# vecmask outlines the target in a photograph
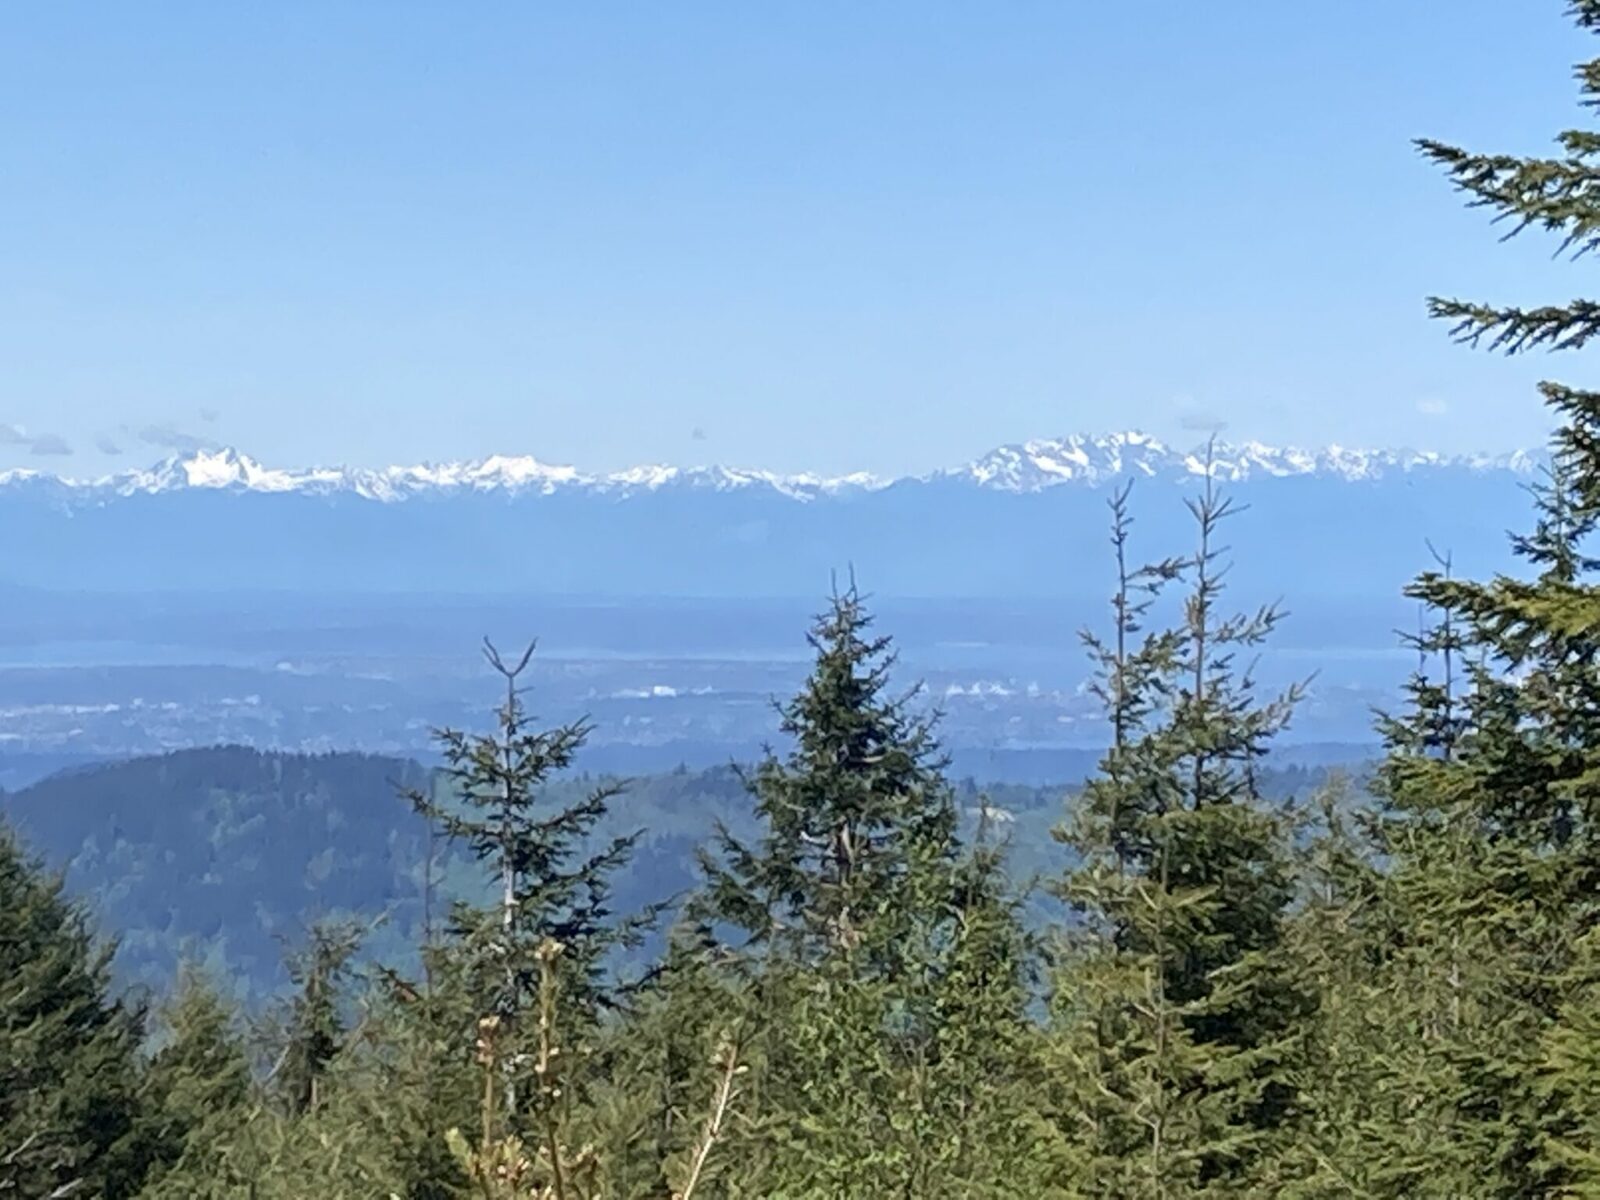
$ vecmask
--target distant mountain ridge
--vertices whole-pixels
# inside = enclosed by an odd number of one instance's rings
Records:
[[[279,469],[229,450],[194,453],[142,470],[81,482],[29,470],[0,474],[0,521],[8,552],[2,574],[15,584],[55,590],[183,592],[190,589],[323,593],[443,591],[532,595],[746,597],[816,595],[836,571],[855,566],[872,591],[902,597],[1103,595],[1107,495],[1114,480],[1135,480],[1136,553],[1180,553],[1191,544],[1192,522],[1184,503],[1210,470],[1247,511],[1227,534],[1240,559],[1236,582],[1275,596],[1392,595],[1427,562],[1427,542],[1452,550],[1458,568],[1482,573],[1509,566],[1504,530],[1522,523],[1525,483],[1543,457],[1531,452],[1455,457],[1409,450],[1284,449],[1246,441],[1183,451],[1134,433],[1039,440],[1001,447],[963,466],[913,477],[791,475],[729,468],[648,467],[594,475],[521,456],[415,467]]]
[[[1531,473],[1543,456],[1533,451],[1453,456],[1414,450],[1361,450],[1332,445],[1314,451],[1250,441],[1178,450],[1137,431],[1100,436],[1076,435],[1004,445],[964,465],[918,476],[887,478],[864,473],[831,476],[715,466],[647,465],[599,475],[525,456],[495,455],[477,460],[380,468],[326,467],[272,468],[235,449],[204,450],[164,460],[153,467],[84,480],[25,468],[0,472],[0,489],[44,491],[68,502],[102,502],[122,497],[201,489],[315,495],[347,494],[384,502],[463,492],[503,492],[513,494],[599,493],[621,497],[670,490],[725,492],[768,491],[797,500],[875,492],[900,484],[964,484],[995,491],[1029,493],[1066,484],[1097,486],[1124,476],[1189,481],[1210,473],[1227,482],[1311,476],[1357,482],[1411,473],[1445,471]]]

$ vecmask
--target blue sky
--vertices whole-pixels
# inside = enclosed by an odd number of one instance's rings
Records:
[[[1582,121],[1570,64],[1597,51],[1551,0],[1509,6],[1484,0],[1348,0],[1336,5],[1218,3],[823,3],[80,4],[13,7],[0,22],[0,465],[45,465],[77,474],[149,462],[184,444],[229,443],[272,463],[382,463],[518,452],[601,470],[647,461],[720,461],[788,469],[911,471],[962,461],[1006,440],[1136,427],[1181,442],[1219,421],[1231,437],[1466,450],[1536,442],[1545,424],[1530,384],[1547,373],[1584,383],[1582,359],[1507,361],[1455,347],[1422,314],[1429,291],[1506,301],[1561,301],[1586,289],[1590,266],[1556,262],[1538,237],[1498,246],[1483,213],[1468,212],[1407,144],[1422,134],[1495,150],[1543,152],[1555,130]]]

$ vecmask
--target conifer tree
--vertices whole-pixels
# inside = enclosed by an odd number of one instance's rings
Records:
[[[701,856],[707,885],[694,906],[695,917],[734,937],[747,965],[752,1023],[760,1027],[755,1108],[738,1152],[776,1165],[765,1186],[782,1195],[869,1194],[915,1174],[913,1138],[890,1124],[904,1104],[898,1055],[927,1030],[904,1002],[919,965],[913,945],[918,905],[929,889],[948,885],[957,853],[956,814],[929,719],[913,710],[916,693],[891,694],[892,643],[874,633],[863,599],[853,585],[834,596],[807,636],[816,657],[807,684],[779,713],[793,748],[782,760],[771,752],[747,779],[762,837],[750,845],[721,829],[713,852]]]
[[[362,928],[348,921],[313,923],[306,945],[288,957],[285,966],[296,991],[291,999],[281,1039],[281,1050],[270,1076],[289,1113],[299,1114],[317,1110],[323,1097],[323,1079],[346,1042],[347,1028],[345,1009],[351,961],[360,946]]]
[[[498,992],[498,976],[484,970],[475,956],[448,942],[424,944],[425,976],[417,982],[383,965],[360,998],[362,1036],[337,1062],[339,1119],[370,1132],[390,1150],[389,1164],[407,1200],[454,1200],[468,1184],[445,1139],[450,1128],[474,1128],[482,1099],[481,1072],[475,1057],[476,1030]]]
[[[1299,1047],[1287,1067],[1299,1108],[1291,1136],[1282,1140],[1260,1174],[1270,1193],[1288,1198],[1369,1195],[1378,1193],[1372,1173],[1374,1126],[1380,1115],[1404,1121],[1398,1110],[1385,1112],[1379,1047],[1387,1046],[1401,1023],[1392,1017],[1403,998],[1390,996],[1376,966],[1377,950],[1388,939],[1377,894],[1381,881],[1363,832],[1366,813],[1350,814],[1356,794],[1347,778],[1338,776],[1328,779],[1297,833],[1295,852],[1300,891],[1298,906],[1287,926],[1284,948],[1288,971],[1317,1002],[1303,1021]]]
[[[771,945],[772,954],[800,963],[814,963],[868,941],[863,959],[886,969],[909,908],[901,902],[921,871],[949,865],[957,852],[956,813],[930,719],[915,712],[916,690],[897,696],[888,692],[894,659],[889,638],[874,635],[863,598],[853,585],[838,593],[807,635],[816,657],[811,675],[798,696],[781,708],[781,730],[794,744],[784,760],[769,753],[747,781],[763,831],[760,843],[748,846],[724,830],[717,835],[717,853],[702,856],[708,882],[705,907],[715,918],[742,931],[752,946]]]
[[[1407,1096],[1423,1139],[1384,1147],[1394,1186],[1438,1186],[1447,1169],[1506,1195],[1557,1192],[1570,1186],[1580,1163],[1566,1139],[1592,1121],[1572,1037],[1587,984],[1585,933],[1594,924],[1600,862],[1600,591],[1584,544],[1600,514],[1600,394],[1546,382],[1540,390],[1556,421],[1547,480],[1534,491],[1534,531],[1512,541],[1532,577],[1461,581],[1440,570],[1421,574],[1410,593],[1451,621],[1456,640],[1435,652],[1442,664],[1458,651],[1467,666],[1460,696],[1414,689],[1410,716],[1389,725],[1390,750],[1381,781],[1388,814],[1381,847],[1394,866],[1389,902],[1409,921],[1394,955],[1396,976],[1407,982],[1422,1033],[1412,1065],[1397,1062],[1391,1089]],[[1581,257],[1593,249],[1600,226],[1600,134],[1572,129],[1558,137],[1561,154],[1551,159],[1480,154],[1426,139],[1417,145],[1476,206],[1487,207],[1517,235],[1534,226],[1558,236],[1562,249]],[[1429,307],[1461,340],[1510,353],[1583,347],[1599,327],[1600,308],[1588,300],[1524,309],[1435,297]],[[1600,58],[1577,71],[1588,104],[1600,101]],[[1569,7],[1580,28],[1600,30],[1600,4],[1579,0]],[[1548,1059],[1541,1095],[1533,1087],[1541,1056]]]
[[[496,732],[480,736],[446,728],[435,735],[443,755],[449,798],[442,801],[427,793],[409,793],[415,807],[447,836],[465,844],[493,878],[496,901],[489,909],[475,910],[457,905],[456,934],[478,939],[487,953],[501,964],[502,985],[494,1009],[509,1019],[533,993],[537,970],[534,951],[548,938],[563,946],[575,1002],[593,1007],[603,1000],[600,978],[609,951],[633,943],[654,913],[620,918],[610,908],[610,877],[630,860],[638,834],[616,837],[591,852],[586,842],[621,791],[620,785],[603,785],[577,804],[560,809],[550,807],[543,789],[571,766],[592,730],[583,720],[547,730],[533,729],[519,682],[533,656],[532,644],[513,666],[487,641],[484,656],[505,683],[505,697],[496,714]]]
[[[1370,1114],[1363,1164],[1371,1189],[1379,1195],[1439,1195],[1492,1180],[1515,1192],[1524,1178],[1528,1127],[1514,1112],[1528,1067],[1537,1012],[1515,993],[1518,928],[1530,928],[1522,902],[1499,889],[1511,877],[1501,872],[1521,855],[1511,843],[1493,840],[1482,820],[1488,801],[1482,768],[1511,744],[1516,718],[1505,724],[1510,690],[1479,662],[1462,673],[1468,682],[1459,696],[1438,680],[1454,676],[1449,644],[1438,651],[1434,678],[1420,670],[1409,688],[1411,711],[1382,721],[1388,751],[1374,783],[1382,808],[1374,827],[1378,852],[1389,867],[1375,888],[1374,950],[1380,991],[1393,999],[1371,1011],[1385,1014],[1364,1049],[1370,1096],[1389,1100]],[[1335,1007],[1362,999],[1341,993],[1324,1001]],[[1421,644],[1435,643],[1441,619]]]
[[[581,721],[545,730],[535,729],[524,705],[520,681],[532,658],[533,645],[513,664],[486,641],[485,656],[506,687],[493,733],[476,735],[446,728],[436,735],[443,754],[443,798],[432,792],[408,792],[410,802],[446,836],[464,844],[481,864],[496,899],[485,907],[456,902],[449,939],[423,950],[429,973],[426,1002],[415,1010],[444,1025],[421,1039],[444,1055],[433,1060],[437,1074],[456,1080],[471,1063],[470,1048],[488,1023],[493,1026],[497,1068],[504,1080],[496,1117],[508,1135],[526,1133],[551,1080],[535,1079],[541,982],[553,969],[572,1046],[587,1045],[603,1012],[617,1000],[605,977],[613,950],[637,945],[659,908],[622,917],[611,909],[611,877],[630,861],[638,833],[593,842],[621,788],[603,785],[575,804],[557,806],[545,793],[550,783],[573,764],[591,729]],[[558,1069],[575,1085],[578,1055],[570,1048]],[[558,958],[545,957],[549,946],[559,947]]]
[[[606,1065],[603,1077],[593,1086],[594,1121],[609,1195],[648,1197],[670,1194],[669,1167],[693,1154],[707,1096],[715,1091],[720,1049],[732,1045],[742,1048],[754,1010],[744,990],[746,984],[727,953],[704,926],[685,918],[669,931],[662,960],[630,1004],[626,1020],[609,1025],[598,1060]],[[759,1176],[754,1164],[744,1162],[743,1175]]]
[[[255,1099],[248,1055],[233,1012],[198,972],[185,968],[180,977],[177,993],[162,1015],[166,1041],[152,1057],[145,1080],[146,1134],[152,1163],[142,1195],[148,1200],[198,1196],[245,1185],[250,1177],[248,1164],[240,1162]]]
[[[1130,557],[1133,520],[1129,505],[1133,485],[1130,480],[1110,496],[1111,536],[1116,572],[1111,602],[1113,633],[1109,639],[1088,628],[1079,633],[1095,670],[1089,686],[1106,716],[1110,737],[1108,749],[1075,814],[1075,830],[1057,829],[1057,838],[1079,840],[1087,857],[1102,856],[1122,874],[1132,859],[1148,851],[1140,837],[1142,809],[1140,773],[1141,732],[1167,701],[1167,678],[1174,673],[1182,633],[1175,626],[1147,632],[1145,622],[1165,586],[1180,578],[1187,560],[1175,556],[1137,566]]]
[[[1600,1197],[1600,952],[1593,929],[1578,940],[1563,980],[1563,1000],[1556,1019],[1543,1031],[1534,1095],[1546,1115],[1539,1146],[1545,1180],[1559,1180],[1565,1196]]]
[[[1298,699],[1299,688],[1260,703],[1249,671],[1236,657],[1264,643],[1280,618],[1274,607],[1236,616],[1221,612],[1223,552],[1217,541],[1220,526],[1236,509],[1216,491],[1209,468],[1202,495],[1190,504],[1198,535],[1195,554],[1135,571],[1127,568],[1127,492],[1111,499],[1118,566],[1111,640],[1085,636],[1099,670],[1097,691],[1106,707],[1113,740],[1098,776],[1086,788],[1073,821],[1059,833],[1081,856],[1061,892],[1080,914],[1056,990],[1054,1055],[1063,1068],[1059,1115],[1076,1161],[1074,1184],[1087,1194],[1177,1196],[1241,1183],[1265,1156],[1267,1139],[1288,1117],[1296,1098],[1285,1058],[1308,1002],[1278,963],[1292,890],[1284,820],[1267,808],[1257,789],[1261,760]],[[1162,587],[1182,575],[1189,586],[1179,621],[1146,634],[1140,624]]]
[[[931,905],[926,915],[934,941],[927,955],[929,970],[924,983],[930,1036],[926,1051],[916,1057],[913,1081],[927,1111],[923,1124],[930,1152],[925,1173],[947,1194],[973,1197],[1045,1195],[1050,1174],[1046,1152],[1053,1137],[1038,1102],[1044,1069],[1040,1031],[1028,1014],[1036,993],[1039,952],[1021,914],[1022,901],[1007,874],[1007,845],[991,840],[985,803],[976,837],[957,865],[954,893],[946,913]]]
[[[854,586],[836,594],[809,634],[815,662],[804,689],[779,711],[792,748],[783,759],[771,753],[747,779],[762,836],[749,844],[724,831],[703,861],[708,883],[693,910],[713,930],[732,939],[744,968],[752,1083],[729,1156],[767,1167],[753,1193],[791,1196],[993,1194],[1000,1160],[1020,1174],[1026,957],[1016,915],[991,855],[965,852],[957,831],[958,816],[930,718],[916,711],[917,692],[892,693],[890,639],[874,635],[863,599]]]
[[[1417,144],[1424,156],[1444,169],[1454,185],[1469,195],[1472,206],[1492,209],[1496,221],[1510,224],[1507,238],[1537,227],[1558,237],[1560,250],[1580,256],[1596,249],[1600,235],[1600,133],[1574,127],[1557,135],[1560,157],[1537,157],[1473,152],[1431,139],[1420,139]],[[1436,297],[1429,301],[1430,314],[1453,323],[1453,332],[1463,340],[1513,354],[1536,348],[1573,349],[1581,347],[1600,330],[1600,303],[1579,298],[1567,303],[1526,308]],[[1587,106],[1600,99],[1600,61],[1600,57],[1580,64],[1576,71]],[[1600,4],[1594,0],[1571,0],[1567,9],[1580,28],[1600,32]]]
[[[444,1024],[400,1017],[395,992],[406,985],[396,975],[377,980],[351,966],[366,929],[350,920],[316,922],[285,964],[296,989],[263,1024],[270,1063],[242,1109],[210,1138],[204,1136],[164,1180],[155,1195],[223,1200],[244,1193],[266,1200],[297,1200],[304,1196],[343,1198],[402,1196],[410,1200],[445,1200],[459,1195],[464,1178],[439,1162],[446,1154],[442,1132],[455,1117],[450,1075],[435,1072],[437,1045],[418,1036],[424,1031],[442,1040],[456,1034]],[[470,1037],[464,1046],[453,1046],[449,1058],[471,1055]],[[418,1117],[448,1114],[434,1125]]]
[[[115,1199],[135,1194],[145,1169],[136,1061],[144,1014],[112,995],[109,969],[112,947],[96,943],[82,909],[63,895],[62,884],[27,858],[11,832],[0,825],[0,1193],[19,1196],[82,1195]]]

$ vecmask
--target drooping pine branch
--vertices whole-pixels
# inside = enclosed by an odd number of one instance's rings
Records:
[[[1593,135],[1575,131],[1561,137],[1571,156],[1565,159],[1522,158],[1509,155],[1480,155],[1425,138],[1415,142],[1422,155],[1444,169],[1456,188],[1473,196],[1470,206],[1498,209],[1497,221],[1515,221],[1505,238],[1510,239],[1534,224],[1562,237],[1560,252],[1587,253],[1600,245],[1600,168],[1584,160],[1596,145]]]
[[[1454,322],[1450,333],[1459,341],[1476,347],[1487,339],[1488,348],[1514,354],[1540,348],[1563,350],[1580,348],[1600,332],[1600,302],[1578,299],[1565,306],[1545,306],[1531,309],[1494,307],[1451,299],[1433,298],[1428,302],[1429,316]]]
[[[1504,154],[1478,154],[1432,139],[1418,139],[1414,144],[1423,157],[1443,169],[1455,187],[1471,196],[1469,206],[1496,209],[1495,223],[1509,222],[1506,240],[1535,225],[1560,239],[1558,252],[1580,256],[1600,248],[1600,131],[1569,130],[1557,136],[1564,157],[1522,157]],[[1565,350],[1581,348],[1600,330],[1600,303],[1579,298],[1564,306],[1550,305],[1533,308],[1503,307],[1436,297],[1429,299],[1430,316],[1452,322],[1452,334],[1458,341],[1515,355],[1532,349]],[[1575,72],[1587,106],[1600,106],[1600,61],[1599,57],[1578,66]],[[1600,29],[1600,0],[1572,0],[1567,12],[1582,29]]]
[[[1568,11],[1572,19],[1582,28],[1594,30],[1600,30],[1600,0],[1570,0]]]

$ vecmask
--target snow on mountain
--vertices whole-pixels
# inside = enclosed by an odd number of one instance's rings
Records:
[[[193,490],[234,490],[266,493],[351,494],[379,501],[395,501],[433,494],[488,492],[552,494],[567,489],[624,496],[673,488],[719,491],[739,491],[765,488],[802,501],[843,491],[879,489],[886,482],[864,473],[833,477],[720,467],[643,466],[608,474],[586,474],[571,466],[546,464],[530,456],[495,455],[481,460],[370,469],[345,467],[298,469],[270,468],[232,448],[202,451],[165,460],[149,469],[128,471],[93,479],[72,479],[24,469],[0,472],[0,489],[48,484],[82,500]]]
[[[508,594],[770,597],[804,595],[843,564],[869,563],[874,591],[906,597],[1074,595],[1090,581],[1075,563],[1102,548],[1105,490],[1118,478],[1149,480],[1138,503],[1141,537],[1154,546],[1189,545],[1187,498],[1207,469],[1233,484],[1253,513],[1238,529],[1239,585],[1278,593],[1289,579],[1302,594],[1386,596],[1427,561],[1427,543],[1447,547],[1463,568],[1490,574],[1507,567],[1505,530],[1524,501],[1519,489],[1540,455],[1450,457],[1406,451],[1302,450],[1247,442],[1181,451],[1139,434],[1038,440],[1000,448],[960,468],[890,481],[711,467],[648,466],[596,475],[522,455],[384,468],[281,469],[228,450],[185,455],[145,469],[77,483],[31,469],[0,474],[0,521],[6,533],[8,580],[33,587],[69,591],[266,590],[322,595],[414,592],[420,580],[479,580],[485,545],[513,546],[485,590]]]
[[[1154,475],[1171,470],[1174,454],[1159,442],[1136,432],[1093,438],[1080,435],[1058,439],[1029,441],[1000,447],[970,464],[938,473],[940,477],[966,480],[1001,490],[1027,492],[1066,482],[1096,483],[1125,475]]]
[[[1096,437],[1079,435],[1003,446],[964,467],[939,473],[942,478],[967,480],[987,487],[1016,492],[1033,492],[1068,482],[1093,485],[1124,477],[1157,477],[1181,481],[1209,473],[1231,483],[1253,478],[1319,475],[1354,481],[1375,479],[1394,473],[1423,469],[1456,468],[1529,473],[1540,459],[1538,455],[1524,450],[1509,454],[1457,457],[1407,450],[1356,450],[1334,445],[1318,450],[1270,446],[1259,442],[1223,443],[1188,451],[1176,450],[1151,437],[1135,432]]]
[[[642,466],[609,474],[586,474],[570,466],[546,464],[530,456],[497,455],[474,461],[381,468],[320,467],[305,469],[270,468],[234,449],[206,450],[168,459],[147,470],[128,471],[92,480],[74,480],[24,468],[0,472],[0,489],[53,488],[81,501],[197,489],[314,494],[348,493],[377,501],[395,501],[433,494],[487,492],[551,494],[569,489],[624,497],[683,488],[724,492],[766,489],[804,502],[828,495],[878,490],[896,483],[963,483],[1000,491],[1029,493],[1067,484],[1094,486],[1127,476],[1187,480],[1211,472],[1224,481],[1320,475],[1350,481],[1374,480],[1399,472],[1447,469],[1525,474],[1534,470],[1543,456],[1527,451],[1498,455],[1449,456],[1408,450],[1356,450],[1335,445],[1316,450],[1270,446],[1259,442],[1217,443],[1208,450],[1176,450],[1145,434],[1130,432],[1097,437],[1078,435],[1006,445],[960,467],[902,480],[887,480],[863,473],[832,477],[721,467]]]
[[[314,489],[319,484],[338,486],[342,472],[326,470],[288,471],[267,468],[255,460],[232,449],[215,451],[199,451],[187,457],[170,458],[148,470],[123,473],[87,485],[99,489],[110,488],[123,495],[191,488],[220,488],[235,487],[264,492],[288,492]]]

